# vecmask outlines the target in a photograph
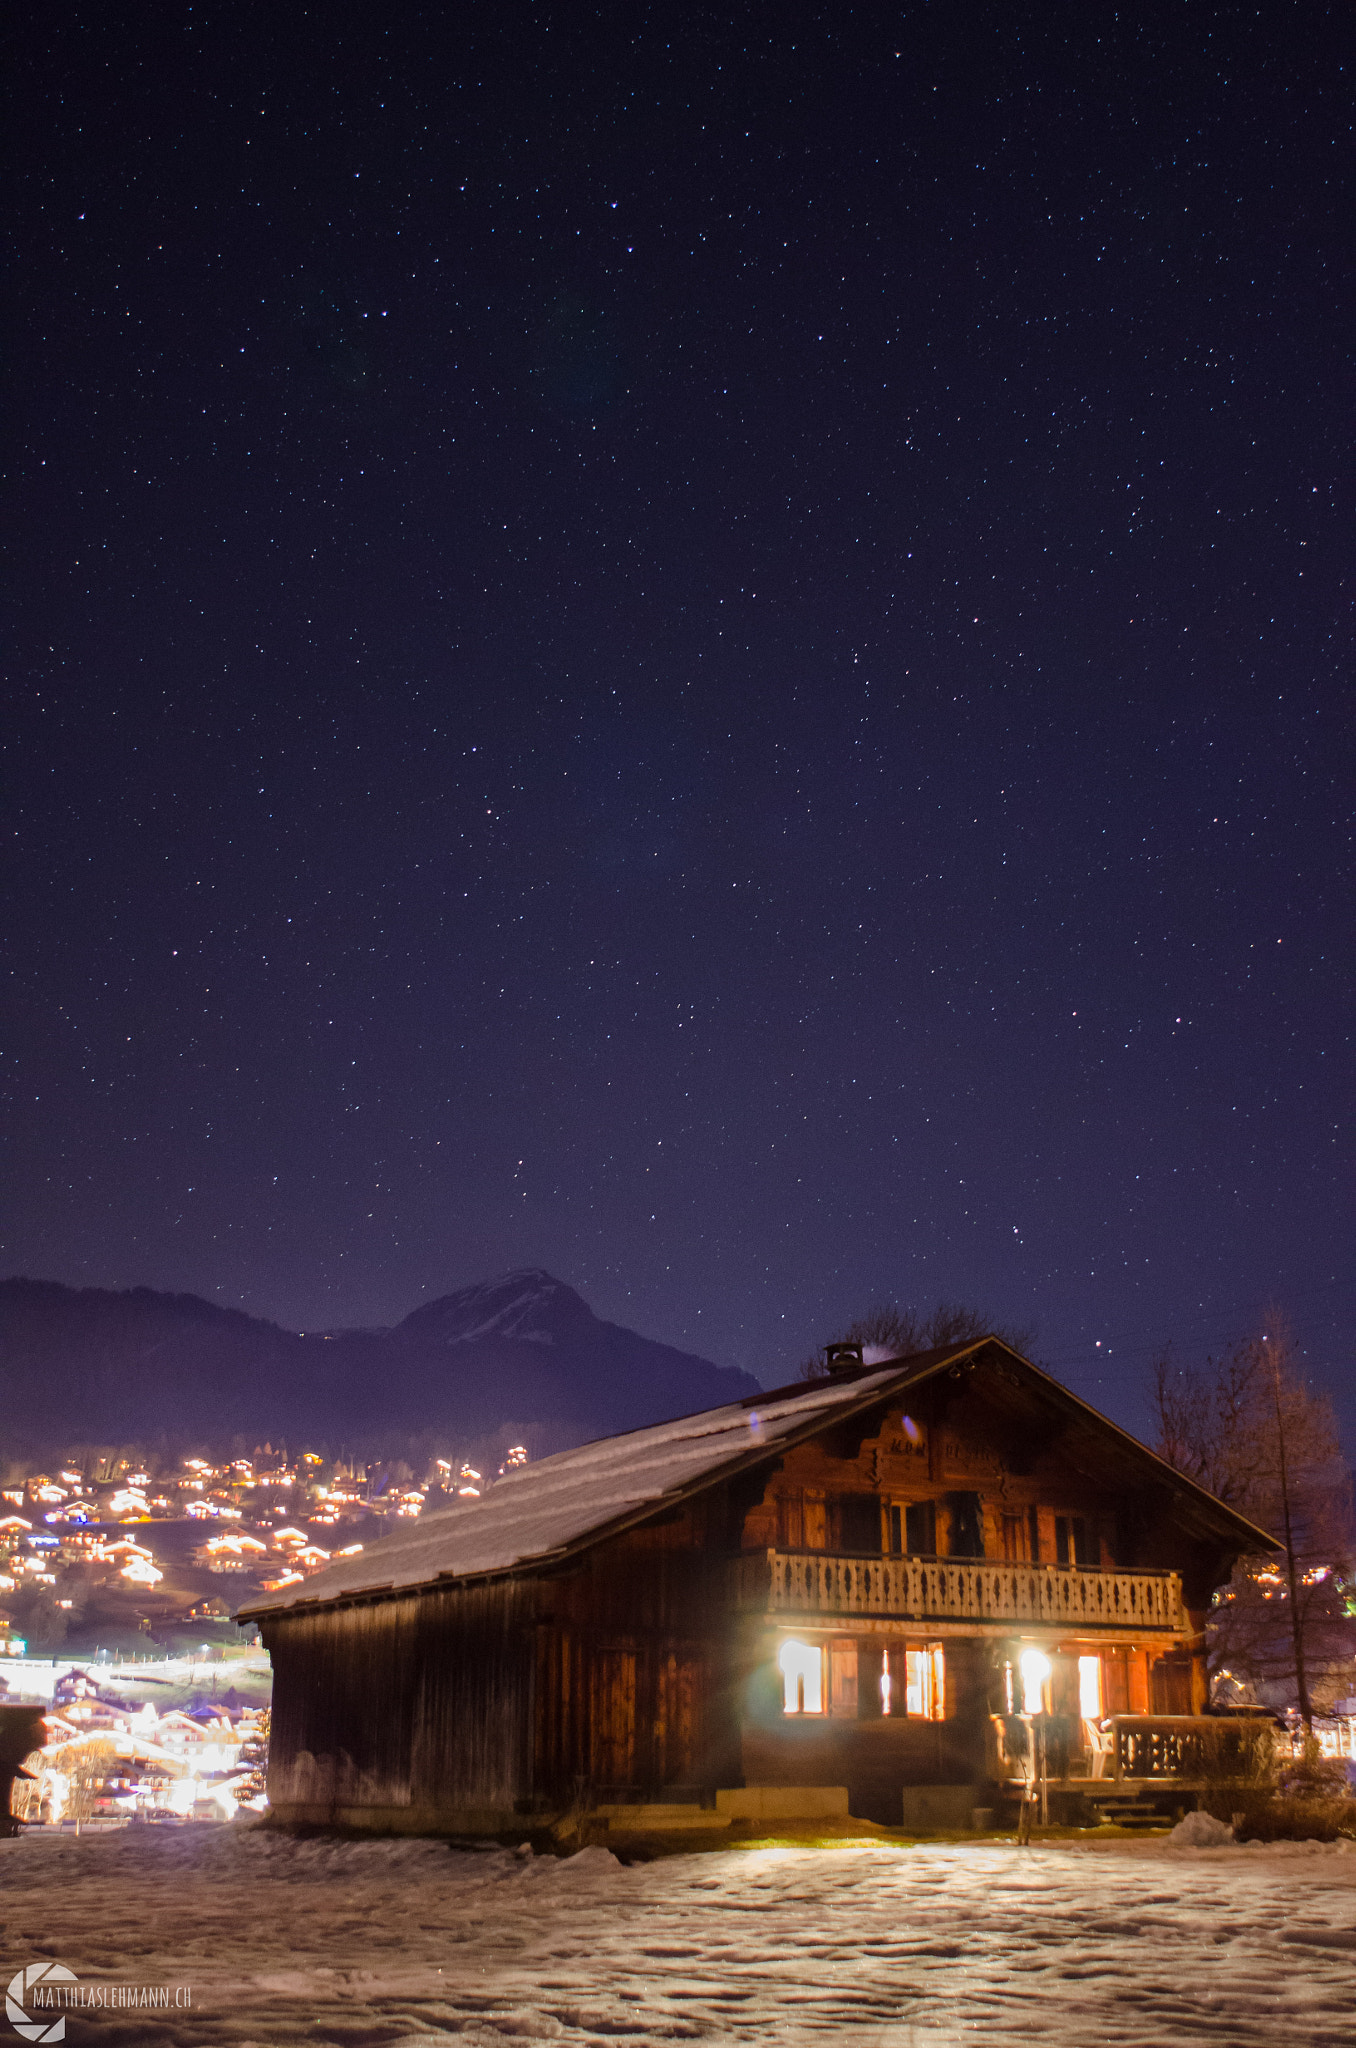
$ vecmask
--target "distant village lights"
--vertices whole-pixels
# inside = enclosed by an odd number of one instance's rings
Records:
[[[367,1523],[417,1519],[427,1506],[478,1499],[502,1478],[528,1464],[527,1447],[514,1443],[489,1478],[469,1461],[432,1458],[419,1479],[404,1465],[368,1464],[303,1450],[294,1459],[270,1445],[217,1464],[195,1455],[157,1473],[116,1452],[95,1453],[86,1472],[67,1464],[0,1489],[0,1590],[15,1609],[0,1608],[0,1656],[49,1655],[67,1645],[81,1658],[96,1654],[100,1631],[134,1630],[150,1639],[203,1611],[222,1621],[251,1592],[290,1588],[338,1558],[361,1555]],[[229,1601],[211,1594],[199,1574],[232,1579]],[[200,1527],[201,1539],[185,1541],[165,1526]]]

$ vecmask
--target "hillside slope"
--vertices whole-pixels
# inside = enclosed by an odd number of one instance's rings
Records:
[[[754,1394],[754,1379],[597,1318],[577,1292],[544,1271],[530,1268],[465,1288],[419,1308],[393,1329],[301,1334],[190,1295],[85,1289],[17,1278],[0,1282],[0,1448],[6,1455],[59,1453],[65,1445],[163,1442],[174,1445],[307,1439],[314,1447],[381,1455],[411,1439],[465,1447],[521,1432],[533,1455]]]

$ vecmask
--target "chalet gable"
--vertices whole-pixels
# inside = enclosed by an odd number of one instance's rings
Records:
[[[1050,1526],[1033,1529],[1057,1546],[1060,1505],[1084,1526],[1083,1542],[1113,1554],[1131,1542],[1147,1563],[1157,1542],[1165,1563],[1187,1546],[1195,1557],[1193,1577],[1218,1583],[1238,1553],[1274,1547],[1271,1538],[1163,1463],[1152,1452],[1000,1340],[984,1339],[845,1372],[558,1454],[508,1475],[483,1498],[429,1514],[411,1529],[383,1537],[360,1554],[241,1609],[248,1617],[550,1567],[603,1541],[671,1519],[683,1506],[724,1487],[743,1525],[725,1530],[732,1547],[889,1549],[895,1513],[903,1547],[910,1508],[952,1553],[1003,1555],[1004,1522],[1044,1513]],[[1116,1515],[1137,1520],[1133,1532],[1116,1525]]]

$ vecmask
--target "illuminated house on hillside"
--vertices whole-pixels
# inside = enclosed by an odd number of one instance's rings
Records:
[[[279,1817],[421,1831],[498,1832],[587,1803],[604,1816],[641,1802],[696,1803],[724,1815],[826,1810],[827,1788],[846,1788],[852,1814],[885,1822],[954,1822],[977,1807],[1009,1808],[1038,1750],[1057,1809],[1181,1800],[1208,1734],[1203,1630],[1209,1601],[1238,1556],[1273,1542],[1004,1344],[991,1338],[874,1366],[838,1346],[828,1378],[555,1455],[242,1610],[261,1630],[275,1667],[269,1797]]]

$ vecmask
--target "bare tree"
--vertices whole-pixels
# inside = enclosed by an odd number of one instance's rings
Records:
[[[851,1320],[838,1342],[860,1344],[887,1357],[906,1357],[925,1351],[969,1342],[987,1335],[997,1336],[1020,1352],[1029,1347],[1035,1332],[1007,1325],[983,1311],[957,1303],[940,1302],[929,1312],[884,1301]],[[821,1351],[804,1361],[799,1375],[807,1381],[823,1377],[827,1371]]]
[[[1211,1618],[1211,1666],[1220,1694],[1231,1685],[1247,1695],[1291,1695],[1307,1728],[1312,1726],[1315,1691],[1340,1690],[1356,1643],[1351,1488],[1330,1399],[1313,1391],[1303,1376],[1294,1339],[1279,1312],[1268,1312],[1261,1332],[1201,1367],[1178,1367],[1168,1353],[1154,1367],[1153,1397],[1161,1456],[1278,1539],[1276,1551],[1241,1559],[1227,1588],[1217,1595]]]

